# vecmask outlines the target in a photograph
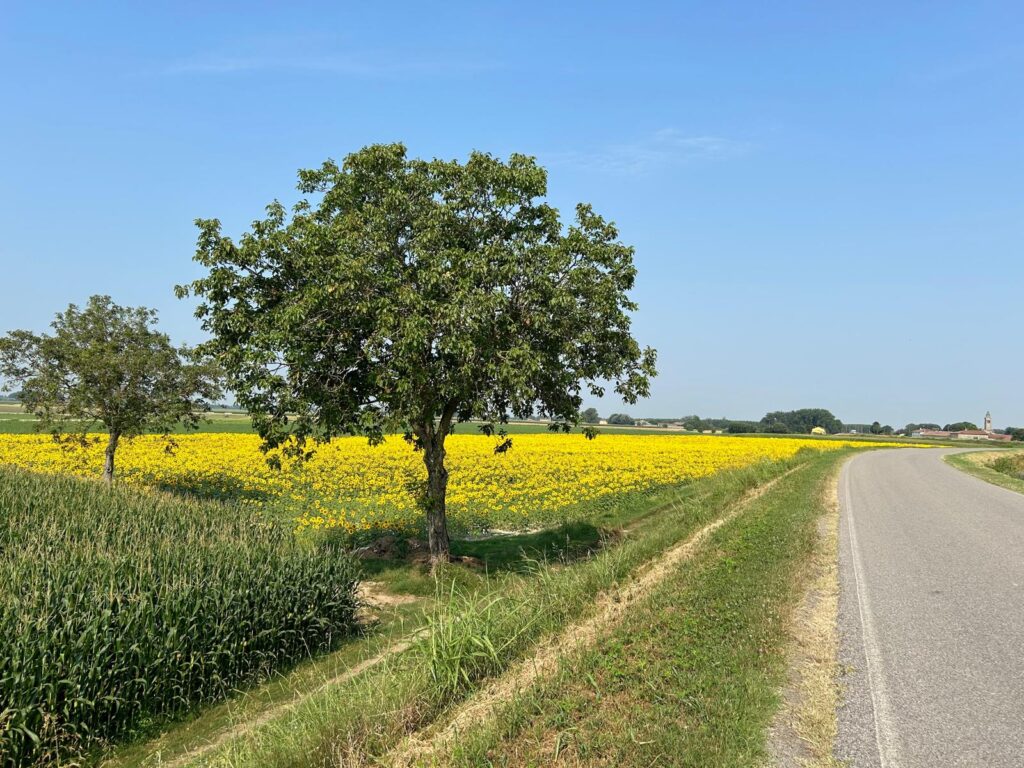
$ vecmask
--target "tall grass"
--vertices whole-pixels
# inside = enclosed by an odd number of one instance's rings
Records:
[[[989,466],[995,470],[1016,479],[1024,480],[1024,453],[1018,452],[999,457],[990,462]]]
[[[93,482],[0,469],[0,765],[8,767],[50,762],[64,764],[111,739],[132,732],[148,720],[173,715],[202,702],[222,698],[233,686],[259,679],[310,654],[323,651],[354,627],[356,570],[349,557],[329,546],[298,542],[291,531],[238,508],[102,486]]]

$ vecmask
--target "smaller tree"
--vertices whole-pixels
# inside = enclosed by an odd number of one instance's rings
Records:
[[[682,422],[685,429],[690,430],[699,431],[704,429],[704,425],[702,419],[696,415],[691,415],[683,417]]]
[[[882,425],[878,421],[874,421],[870,426],[870,430],[871,434],[881,434],[883,429]]]
[[[609,416],[608,421],[609,425],[625,425],[630,426],[635,424],[635,420],[627,414],[620,414],[616,413]]]
[[[977,425],[971,422],[963,421],[950,424],[946,424],[943,428],[944,431],[949,431],[954,432],[968,430],[976,430],[978,429]]]
[[[599,423],[600,417],[596,408],[590,407],[581,412],[581,421],[585,423],[592,424]]]
[[[757,433],[759,425],[755,422],[745,421],[729,421],[726,427],[726,431],[732,434],[750,434]]]
[[[108,483],[114,479],[116,451],[120,440],[149,431],[167,433],[177,425],[195,427],[212,400],[221,396],[215,368],[185,347],[174,348],[167,335],[154,329],[158,314],[153,309],[118,306],[107,296],[92,296],[83,310],[72,304],[52,321],[53,335],[39,335],[16,329],[0,339],[0,375],[5,379],[3,391],[10,391],[16,383],[21,387],[20,398],[25,409],[39,418],[37,429],[50,431],[54,436],[77,435],[82,441],[90,428],[101,424],[109,433],[102,476]]]

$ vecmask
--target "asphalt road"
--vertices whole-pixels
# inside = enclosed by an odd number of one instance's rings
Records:
[[[840,709],[836,756],[854,767],[1024,766],[1024,496],[983,482],[946,464],[940,457],[955,450],[904,450],[862,453],[847,463],[840,478],[840,663],[844,671],[844,701]]]

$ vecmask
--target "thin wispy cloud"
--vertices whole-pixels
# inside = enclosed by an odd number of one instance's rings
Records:
[[[739,156],[749,151],[752,146],[747,142],[714,135],[688,135],[676,129],[667,128],[628,143],[615,144],[589,151],[575,150],[552,154],[547,158],[551,164],[570,165],[593,171],[619,174],[638,175],[651,173],[661,169],[703,161],[723,160]]]
[[[422,55],[408,51],[362,50],[340,41],[320,38],[304,39],[282,37],[277,39],[264,39],[239,42],[218,51],[201,52],[167,63],[160,71],[166,75],[226,75],[280,71],[320,73],[359,77],[389,77],[470,73],[496,69],[496,62],[446,55]]]

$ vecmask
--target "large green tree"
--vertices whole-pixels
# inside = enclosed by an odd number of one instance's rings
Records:
[[[843,425],[831,412],[825,409],[814,408],[789,411],[780,411],[767,413],[760,421],[760,427],[762,431],[774,433],[809,433],[813,427],[821,427],[832,434],[842,431]]]
[[[268,448],[279,446],[293,455],[308,455],[307,444],[345,434],[364,434],[373,442],[399,430],[422,452],[427,474],[423,494],[430,551],[435,563],[448,558],[445,440],[455,424],[475,417],[495,425],[540,413],[564,429],[579,422],[583,392],[600,397],[608,385],[627,403],[647,395],[656,353],[641,348],[630,332],[630,313],[637,308],[627,294],[634,282],[633,248],[619,242],[616,228],[585,205],[577,205],[574,224],[564,226],[557,210],[545,202],[547,174],[532,158],[515,154],[506,161],[475,152],[464,162],[408,158],[404,145],[373,145],[348,156],[340,166],[332,161],[299,173],[299,191],[307,196],[289,212],[278,202],[236,242],[222,234],[219,220],[201,220],[196,260],[210,272],[178,292],[200,297],[197,314],[212,337],[206,348],[215,354]]]
[[[118,306],[107,296],[92,296],[84,309],[72,304],[52,322],[53,335],[14,330],[0,339],[0,374],[4,379],[5,392],[20,386],[19,398],[25,409],[38,417],[38,427],[57,436],[77,436],[82,440],[90,428],[101,425],[108,431],[103,476],[109,483],[115,476],[115,455],[120,439],[149,431],[167,432],[179,425],[194,426],[220,392],[215,369],[186,348],[173,347],[167,335],[155,329],[157,314],[153,309]]]

